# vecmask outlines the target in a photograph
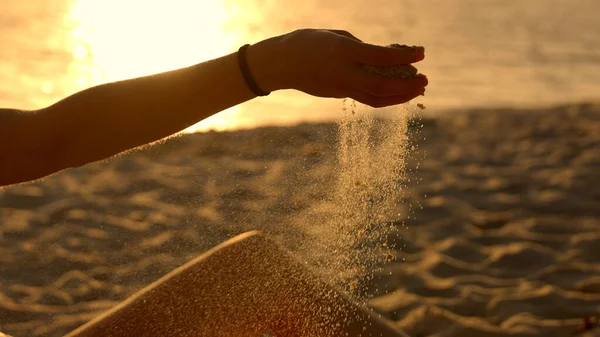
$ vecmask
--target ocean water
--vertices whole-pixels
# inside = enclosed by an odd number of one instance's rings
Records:
[[[27,109],[44,107],[72,93],[97,84],[154,73],[189,65],[232,52],[241,45],[303,27],[346,29],[365,41],[380,44],[399,43],[425,45],[427,58],[417,67],[430,78],[427,96],[421,99],[429,111],[443,113],[462,108],[500,106],[525,107],[600,99],[600,0],[307,0],[303,1],[243,0],[0,0],[0,106]],[[287,90],[228,110],[198,125],[196,129],[228,129],[267,124],[285,124],[336,118],[340,113],[341,101],[316,98]]]

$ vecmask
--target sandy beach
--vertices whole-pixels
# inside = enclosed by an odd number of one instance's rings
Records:
[[[416,149],[408,163],[411,173],[395,210],[386,221],[390,229],[385,240],[394,250],[389,262],[370,280],[364,280],[369,306],[412,336],[571,336],[585,322],[600,317],[600,104],[575,104],[528,110],[496,109],[463,111],[417,120],[412,128]],[[172,270],[219,243],[242,232],[257,229],[266,232],[319,273],[327,269],[328,257],[319,255],[306,239],[320,227],[310,219],[327,213],[336,175],[337,124],[327,123],[280,127],[267,127],[241,131],[188,134],[102,162],[64,171],[41,181],[0,189],[0,331],[16,336],[62,336]],[[600,329],[589,326],[580,336],[600,336]]]

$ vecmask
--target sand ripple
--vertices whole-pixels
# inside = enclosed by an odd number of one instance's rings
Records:
[[[399,216],[388,219],[393,227],[386,240],[398,248],[389,262],[368,285],[371,307],[414,336],[567,336],[580,325],[583,318],[600,314],[600,106],[581,104],[530,111],[493,110],[460,112],[448,117],[424,120],[419,142],[419,153],[409,166],[418,170],[403,204],[398,205]],[[51,176],[43,181],[0,190],[0,326],[2,331],[19,336],[60,336],[122,300],[144,286],[221,241],[249,229],[265,229],[300,257],[317,265],[329,258],[300,246],[297,239],[320,234],[318,225],[298,227],[299,221],[308,224],[330,212],[328,182],[334,181],[335,126],[327,124],[188,135],[170,140],[161,145]],[[600,335],[597,329],[585,336]]]

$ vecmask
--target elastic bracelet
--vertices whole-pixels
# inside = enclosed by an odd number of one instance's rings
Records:
[[[247,44],[240,47],[238,51],[238,64],[243,76],[246,83],[250,90],[257,96],[266,96],[270,94],[270,92],[266,92],[260,89],[254,78],[251,73],[247,60],[247,48],[251,45]]]

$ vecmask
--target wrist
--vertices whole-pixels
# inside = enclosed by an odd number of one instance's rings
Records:
[[[274,37],[251,45],[248,49],[247,59],[248,65],[253,76],[260,89],[266,92],[270,92],[287,88],[285,84],[286,74],[286,64],[287,64],[279,37]]]

